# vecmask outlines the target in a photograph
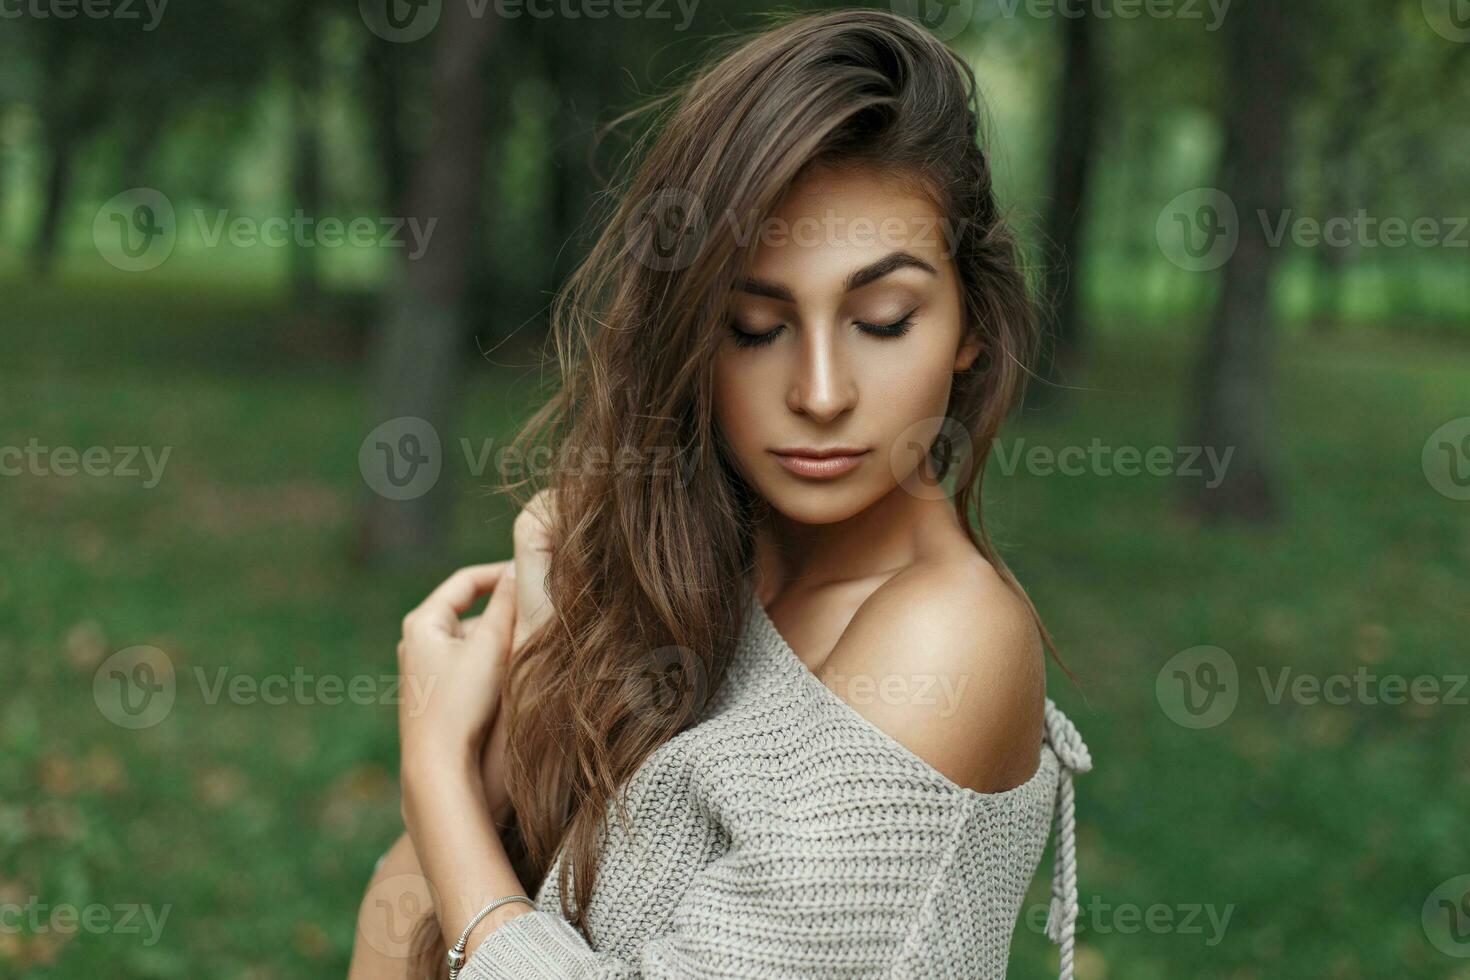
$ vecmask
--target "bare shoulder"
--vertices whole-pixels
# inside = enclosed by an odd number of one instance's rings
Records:
[[[917,564],[898,573],[865,600],[817,675],[861,714],[955,783],[983,792],[1001,792],[1026,782],[1037,770],[1044,718],[1045,668],[1042,641],[1028,605],[987,561],[976,558]]]

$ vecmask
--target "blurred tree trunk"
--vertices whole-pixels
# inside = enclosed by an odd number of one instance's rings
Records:
[[[409,177],[409,156],[403,133],[403,112],[401,96],[404,80],[401,58],[402,44],[369,45],[366,65],[369,105],[377,165],[382,179],[383,200],[392,216],[404,215]]]
[[[422,255],[405,261],[385,301],[385,315],[374,339],[371,361],[374,372],[372,428],[388,420],[411,415],[426,420],[439,435],[445,467],[458,394],[458,365],[474,352],[465,325],[465,290],[482,186],[486,133],[487,86],[482,74],[498,18],[471,15],[466,4],[445,4],[437,35],[431,90],[434,117],[430,138],[416,162],[407,194],[407,213],[427,228],[428,221],[436,221]],[[369,560],[426,560],[443,550],[453,484],[446,471],[429,491],[407,500],[391,500],[377,493],[370,497],[361,528],[361,556]]]
[[[35,275],[45,279],[51,273],[60,243],[61,224],[68,200],[76,155],[103,115],[103,95],[99,83],[101,67],[88,58],[71,31],[53,30],[46,33],[41,61],[44,80],[40,100],[42,118],[44,185],[38,223],[31,247],[31,259]]]
[[[1271,457],[1272,284],[1278,249],[1271,246],[1262,220],[1278,221],[1285,205],[1289,128],[1295,80],[1291,46],[1297,34],[1292,5],[1269,0],[1239,0],[1229,20],[1226,134],[1221,186],[1234,202],[1239,215],[1239,245],[1224,269],[1223,284],[1197,367],[1198,407],[1193,444],[1229,461],[1218,484],[1211,489],[1208,475],[1188,483],[1187,508],[1206,520],[1237,518],[1267,522],[1278,514],[1279,504]]]
[[[0,240],[6,236],[6,227],[5,216],[7,212],[5,192],[10,178],[11,165],[8,153],[0,153]],[[9,118],[10,103],[0,94],[0,119]]]
[[[291,147],[291,196],[294,209],[301,209],[312,222],[321,221],[322,189],[320,130],[322,73],[316,8],[309,4],[303,4],[293,10],[288,50],[292,122]],[[291,294],[295,303],[303,309],[315,308],[320,298],[318,248],[295,241],[289,248]]]
[[[118,138],[121,144],[122,184],[128,188],[148,186],[153,182],[151,175],[155,148],[160,142],[167,116],[163,111],[135,113],[128,117],[127,124]]]
[[[41,278],[48,278],[53,270],[58,244],[61,216],[64,210],[71,178],[72,163],[76,140],[74,131],[62,121],[49,122],[43,126],[45,133],[45,181],[38,227],[32,246],[32,260],[35,273]]]
[[[1082,251],[1090,174],[1096,151],[1100,77],[1096,65],[1094,17],[1079,8],[1074,16],[1063,17],[1064,57],[1056,111],[1052,166],[1051,201],[1046,224],[1048,242],[1055,252],[1047,266],[1047,295],[1054,305],[1055,317],[1054,347],[1047,359],[1045,374],[1054,378],[1079,356],[1085,341],[1081,312]]]

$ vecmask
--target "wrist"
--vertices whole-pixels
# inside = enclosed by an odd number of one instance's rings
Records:
[[[437,797],[467,795],[484,797],[483,778],[477,753],[468,750],[435,752],[406,749],[401,758],[400,784],[405,800],[430,795]]]
[[[519,901],[507,903],[491,912],[470,932],[465,948],[466,959],[472,956],[478,947],[489,938],[494,931],[518,916],[535,911],[531,906]]]

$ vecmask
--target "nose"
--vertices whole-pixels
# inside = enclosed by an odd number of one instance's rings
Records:
[[[810,329],[803,331],[795,374],[788,390],[788,406],[794,412],[806,415],[817,422],[826,423],[836,419],[855,404],[857,396],[856,383],[834,338],[835,330]]]

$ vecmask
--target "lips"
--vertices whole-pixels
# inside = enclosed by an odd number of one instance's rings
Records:
[[[840,447],[818,448],[800,447],[772,451],[782,466],[795,475],[815,479],[831,479],[851,471],[859,465],[868,450],[851,447]]]

